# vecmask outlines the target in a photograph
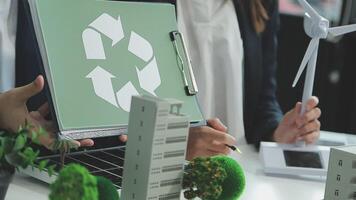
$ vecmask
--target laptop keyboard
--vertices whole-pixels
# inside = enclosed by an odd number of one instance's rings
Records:
[[[72,163],[76,163],[81,165],[87,168],[90,172],[92,174],[96,176],[102,176],[112,181],[117,188],[121,189],[122,178],[123,172],[123,167],[125,152],[125,147],[121,146],[122,147],[118,147],[107,149],[96,150],[90,151],[86,151],[71,153],[67,154],[64,164],[67,165]],[[55,164],[56,166],[55,170],[58,172],[60,169],[60,155],[53,155],[44,157],[38,160],[39,161],[48,159],[50,165]]]

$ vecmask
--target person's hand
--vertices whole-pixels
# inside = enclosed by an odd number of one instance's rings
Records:
[[[128,137],[126,136],[128,135],[120,135],[119,138],[120,141],[123,142],[127,142]]]
[[[233,145],[236,143],[235,138],[230,135],[226,133],[228,129],[223,125],[219,119],[209,119],[208,122],[208,126],[195,127],[189,129],[189,133],[187,149],[186,158],[187,160],[191,160],[197,157],[211,156],[223,154],[230,154],[230,149],[224,144]],[[120,135],[119,138],[120,141],[125,142],[127,141],[127,135]]]
[[[26,103],[28,99],[37,94],[43,89],[44,85],[44,78],[40,75],[31,83],[25,86],[16,88],[13,89],[4,93],[0,94],[0,128],[5,129],[11,132],[16,132],[20,126],[25,124],[25,121],[27,121],[37,129],[40,127],[44,128],[49,134],[45,137],[41,137],[40,140],[41,144],[42,144],[48,148],[52,145],[56,137],[52,137],[55,130],[53,122],[46,120],[45,118],[49,113],[48,104],[43,105],[36,111],[29,113]],[[77,141],[73,141],[75,146],[89,146],[93,145],[93,141],[89,139],[87,140]]]
[[[235,145],[236,141],[234,137],[233,137],[227,133],[227,128],[223,125],[219,119],[209,119],[208,122],[208,126],[205,126],[190,128],[188,142],[186,159],[191,160],[197,157],[212,156],[222,154],[230,154],[230,149],[225,144],[231,145]]]
[[[0,94],[0,127],[9,131],[14,132],[18,130],[19,126],[24,124],[28,116],[28,110],[26,104],[27,100],[38,93],[43,89],[44,81],[42,76],[38,76],[36,80],[29,84],[23,87],[15,88],[4,93]]]
[[[318,98],[313,96],[307,101],[306,106],[306,110],[304,114],[300,115],[302,105],[299,101],[296,105],[295,108],[286,113],[283,118],[281,122],[275,131],[273,137],[274,140],[279,143],[293,143],[298,141],[303,140],[308,144],[314,143],[319,138],[320,132],[320,123],[318,119],[321,115],[321,110],[317,106],[319,101]]]
[[[55,136],[54,138],[54,133],[57,131],[55,127],[56,127],[53,121],[45,119],[50,113],[49,107],[48,103],[44,103],[37,111],[34,111],[30,112],[27,118],[28,122],[36,128],[41,127],[48,133],[48,135],[40,136],[39,140],[42,145],[49,149],[53,149],[54,147],[53,146],[56,140]],[[94,144],[93,140],[89,139],[85,139],[81,140],[71,140],[71,147],[89,146],[93,146]]]

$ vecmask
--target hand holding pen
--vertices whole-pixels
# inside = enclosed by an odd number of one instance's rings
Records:
[[[227,128],[217,119],[211,119],[207,121],[207,125],[203,126],[191,127],[189,130],[189,136],[187,150],[186,159],[191,160],[197,157],[208,157],[218,155],[226,155],[230,153],[233,147],[236,143],[236,139],[232,136],[227,133]]]
[[[215,129],[226,133],[227,135],[228,129],[220,120],[216,118],[216,119],[207,120],[206,122],[208,126],[209,126]],[[233,144],[225,144],[225,146],[231,149],[231,150],[236,152],[242,154],[241,150]]]

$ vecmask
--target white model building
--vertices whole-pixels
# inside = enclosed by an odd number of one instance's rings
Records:
[[[181,102],[172,99],[164,100],[152,97],[144,96],[137,96],[132,98],[131,108],[129,120],[128,135],[128,141],[126,147],[123,176],[122,193],[122,199],[129,200],[179,200],[182,187],[183,168],[185,160],[186,149],[188,136],[189,120],[187,116],[180,114]]]
[[[356,200],[356,145],[351,146],[347,146],[335,148],[332,148],[330,153],[328,173],[327,178],[325,194],[325,200]]]

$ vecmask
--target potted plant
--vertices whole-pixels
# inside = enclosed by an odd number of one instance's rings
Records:
[[[39,155],[39,151],[32,148],[31,145],[32,143],[39,144],[39,137],[43,135],[48,134],[41,128],[39,128],[38,131],[33,131],[34,127],[26,123],[25,126],[19,128],[19,129],[16,133],[12,133],[4,131],[0,131],[0,200],[4,199],[9,185],[12,179],[16,169],[31,167],[35,167],[41,170],[46,168],[50,177],[54,172],[54,165],[48,166],[48,160],[39,161],[41,162],[35,164],[35,161]]]
[[[60,172],[56,180],[50,187],[51,191],[49,197],[50,200],[119,200],[119,196],[117,191],[111,181],[103,177],[91,175],[89,171],[84,167],[78,164],[71,164],[64,167]]]
[[[205,158],[199,157],[194,159],[186,166],[183,178],[183,182],[184,196],[187,199],[193,199],[198,197],[204,200],[234,200],[238,199],[241,195],[244,189],[245,185],[245,179],[243,171],[240,165],[233,159],[229,157],[225,156],[214,156]]]

